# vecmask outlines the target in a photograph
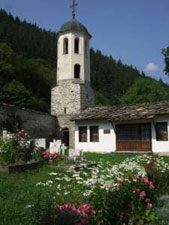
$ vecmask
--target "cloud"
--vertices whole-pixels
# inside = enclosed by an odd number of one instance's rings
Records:
[[[147,64],[145,68],[145,71],[148,72],[157,72],[159,69],[157,65],[155,63],[151,62]]]

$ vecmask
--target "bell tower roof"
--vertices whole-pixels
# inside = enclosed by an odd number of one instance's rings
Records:
[[[89,36],[90,39],[92,37],[90,33],[88,32],[87,28],[83,25],[77,20],[74,18],[72,19],[66,23],[62,25],[61,29],[60,29],[59,33],[63,33],[68,32],[77,31],[85,33]]]

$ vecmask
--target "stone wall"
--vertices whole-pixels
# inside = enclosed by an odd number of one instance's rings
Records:
[[[47,113],[42,112],[28,109],[22,109],[18,107],[5,104],[0,104],[0,129],[7,128],[5,129],[11,130],[13,129],[16,123],[18,123],[20,129],[24,129],[32,138],[46,138],[48,142],[54,138],[59,139],[61,138],[60,130],[59,127],[58,122],[56,117],[52,116]]]
[[[71,115],[61,115],[57,117],[58,121],[61,131],[66,128],[68,128],[69,132],[69,146],[70,148],[74,148],[75,146],[75,122],[73,121],[71,121]]]
[[[90,85],[90,83],[81,83],[81,80],[63,80],[65,81],[60,81],[57,86],[52,89],[51,102],[51,114],[55,116],[67,114],[69,115],[74,114],[80,113],[83,110],[88,107],[93,107],[94,105],[94,96],[93,91]]]

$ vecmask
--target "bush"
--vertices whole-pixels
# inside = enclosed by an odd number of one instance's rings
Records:
[[[28,134],[23,131],[25,130],[22,130],[12,134],[10,138],[6,138],[0,137],[0,160],[1,164],[13,164],[22,162],[26,162],[32,159],[33,157],[34,147],[35,147]]]

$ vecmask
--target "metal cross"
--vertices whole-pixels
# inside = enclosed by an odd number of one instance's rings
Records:
[[[77,7],[78,5],[75,0],[72,0],[72,5],[69,7],[72,8],[72,18],[75,19],[76,14],[75,9],[76,5]]]

